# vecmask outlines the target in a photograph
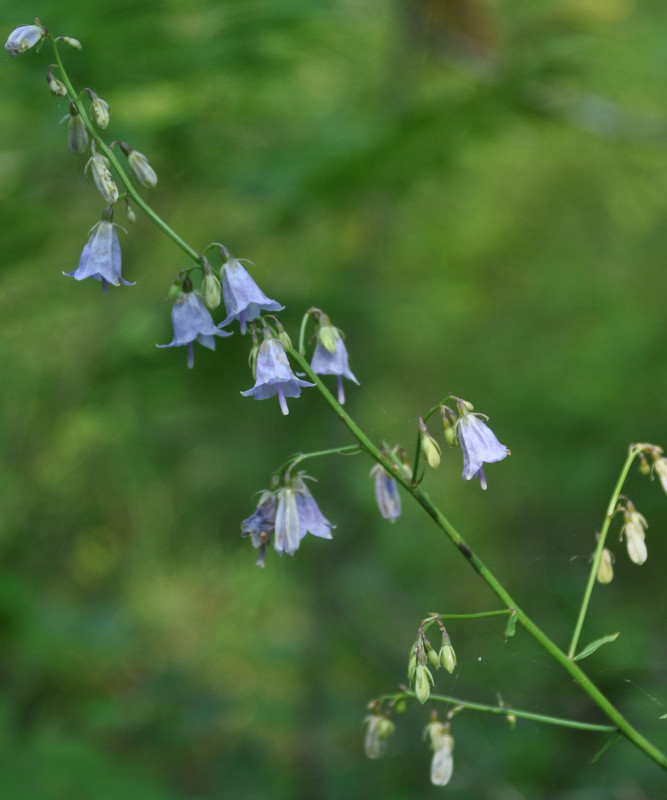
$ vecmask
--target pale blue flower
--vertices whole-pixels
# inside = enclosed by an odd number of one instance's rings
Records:
[[[174,331],[174,337],[171,343],[157,346],[162,348],[187,345],[187,364],[190,369],[194,366],[194,357],[193,342],[196,341],[208,349],[215,350],[215,336],[230,336],[231,332],[221,331],[215,324],[199,293],[194,291],[186,292],[182,291],[176,300],[172,309],[171,318]]]
[[[371,475],[374,479],[376,501],[381,514],[387,520],[393,522],[401,515],[401,503],[396,482],[379,463],[371,469]]]
[[[246,323],[251,321],[258,317],[261,311],[280,311],[285,307],[265,296],[247,271],[236,258],[230,257],[226,263],[222,266],[221,273],[223,294],[227,317],[219,326],[224,327],[235,319],[239,320],[241,333],[246,333]]]
[[[309,532],[314,535],[321,538],[332,539],[331,529],[335,526],[324,517],[311,493],[303,479],[303,475],[301,472],[293,481],[292,485],[296,492],[296,499],[300,528],[300,538],[302,538]]]
[[[342,377],[344,377],[359,385],[359,382],[349,368],[348,358],[348,354],[342,338],[340,336],[335,339],[335,348],[333,352],[327,349],[323,344],[318,341],[314,353],[311,364],[311,369],[317,374],[328,374],[337,376],[338,388],[338,402],[344,405],[345,399]]]
[[[266,337],[260,346],[257,354],[256,367],[256,382],[253,388],[240,392],[244,396],[252,396],[257,400],[263,400],[278,395],[281,410],[284,415],[289,413],[286,398],[300,396],[301,388],[314,386],[314,384],[297,378],[291,370],[283,345],[276,338]]]
[[[46,30],[38,25],[27,25],[19,27],[12,31],[4,47],[12,57],[16,57],[37,44],[46,36]]]
[[[124,285],[135,285],[121,278],[121,251],[118,236],[112,222],[107,219],[103,219],[92,228],[90,236],[82,251],[77,269],[68,273],[63,271],[63,274],[79,280],[90,278],[101,281],[103,290],[110,284],[115,286]]]
[[[483,490],[487,488],[483,467],[483,463],[493,463],[504,459],[509,453],[508,448],[500,443],[496,436],[477,414],[471,413],[459,402],[461,414],[457,427],[457,433],[463,456],[463,468],[462,479],[469,480],[478,477]]]

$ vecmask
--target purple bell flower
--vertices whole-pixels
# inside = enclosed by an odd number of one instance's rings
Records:
[[[348,354],[342,338],[337,338],[335,342],[335,349],[331,353],[322,343],[318,342],[315,349],[311,364],[311,369],[317,374],[328,374],[337,376],[338,388],[338,402],[344,405],[345,399],[342,378],[344,377],[359,385],[359,382],[350,370],[348,360]]]
[[[277,497],[273,492],[265,491],[261,494],[259,502],[253,514],[241,523],[241,533],[243,537],[250,536],[252,546],[260,551],[256,565],[264,567],[266,546],[275,529],[275,525],[277,506]]]
[[[227,317],[218,327],[224,327],[229,324],[235,319],[239,320],[241,333],[246,334],[246,323],[258,317],[261,311],[280,311],[285,307],[265,296],[247,271],[238,260],[230,256],[222,268],[221,272],[223,295]]]
[[[300,526],[300,538],[302,538],[309,532],[318,537],[328,539],[332,539],[331,528],[336,527],[324,517],[310,491],[304,481],[301,473],[293,480],[293,486],[296,491],[296,500]]]
[[[371,477],[374,477],[376,501],[382,517],[393,523],[401,514],[401,503],[396,482],[379,463],[371,469]]]
[[[73,277],[79,281],[90,277],[101,282],[105,292],[109,283],[114,286],[134,284],[123,279],[121,275],[121,251],[118,236],[112,222],[108,219],[102,219],[91,230],[90,236],[82,251],[77,269],[68,273],[63,271],[64,275]]]
[[[190,369],[194,366],[194,359],[193,342],[197,341],[208,349],[215,350],[215,336],[230,336],[231,332],[221,331],[215,324],[199,293],[194,291],[180,293],[173,306],[171,316],[174,333],[173,341],[165,345],[156,345],[161,348],[187,345],[187,364]]]
[[[291,370],[283,345],[276,338],[268,337],[261,344],[257,355],[256,368],[256,382],[253,388],[240,392],[244,396],[252,396],[257,400],[267,399],[277,394],[279,399],[281,411],[285,415],[289,413],[286,398],[300,396],[301,388],[314,386],[314,384],[297,378]]]
[[[478,476],[482,489],[486,489],[487,485],[483,469],[483,463],[493,463],[504,459],[510,452],[507,447],[501,444],[495,435],[477,414],[470,413],[460,402],[459,407],[461,414],[457,427],[457,433],[463,454],[463,469],[462,478],[468,481]]]

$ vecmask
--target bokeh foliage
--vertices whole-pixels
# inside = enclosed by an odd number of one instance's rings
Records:
[[[413,446],[417,417],[450,391],[472,400],[512,451],[512,459],[488,469],[489,492],[460,482],[460,453],[448,451],[426,488],[520,601],[560,642],[567,642],[606,502],[631,440],[667,445],[664,254],[667,249],[666,9],[661,3],[606,0],[512,3],[478,0],[166,0],[85,5],[71,0],[25,4],[0,1],[6,32],[36,15],[56,33],[80,38],[85,51],[65,53],[75,85],[93,87],[113,110],[109,133],[147,154],[161,177],[152,204],[196,248],[216,239],[257,264],[253,272],[267,293],[287,306],[281,317],[294,336],[303,310],[317,304],[345,331],[353,369],[363,384],[348,391],[350,411],[375,439]],[[461,612],[496,607],[489,593],[416,507],[391,527],[376,513],[366,460],[348,457],[313,463],[314,492],[325,514],[337,524],[333,541],[306,540],[294,559],[271,557],[262,572],[238,529],[273,470],[292,452],[350,443],[346,431],[310,391],[282,418],[275,402],[256,403],[238,395],[251,384],[245,339],[220,340],[215,354],[199,349],[192,373],[179,350],[158,351],[153,344],[171,340],[167,287],[186,262],[174,245],[141,217],[122,240],[125,276],[137,286],[108,292],[66,279],[103,204],[66,145],[66,104],[49,96],[43,79],[49,49],[3,63],[0,138],[3,264],[1,344],[3,356],[0,567],[1,787],[14,800],[92,798],[398,798],[430,796],[424,708],[406,713],[382,763],[364,760],[361,723],[367,700],[402,681],[418,621],[430,610]],[[521,722],[512,734],[501,720],[463,714],[456,718],[455,776],[446,794],[455,798],[656,796],[663,779],[652,764],[623,743],[591,766],[601,739]],[[649,522],[647,563],[639,570],[616,542],[616,579],[596,592],[584,641],[619,629],[621,637],[586,662],[593,677],[647,734],[665,742],[663,597],[667,504],[659,489],[634,472],[627,491]],[[519,708],[599,720],[597,713],[521,634],[505,644],[500,622],[451,624],[460,669],[438,689],[490,703],[498,692]]]

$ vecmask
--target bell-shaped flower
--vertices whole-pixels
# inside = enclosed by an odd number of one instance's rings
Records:
[[[46,37],[47,31],[38,24],[21,26],[13,30],[5,44],[5,48],[12,57],[18,56],[39,43]]]
[[[648,526],[646,519],[638,512],[630,501],[626,501],[626,507],[623,511],[624,521],[625,523],[621,533],[621,537],[625,537],[627,552],[632,562],[638,565],[642,565],[647,560],[647,550],[645,542],[645,530]]]
[[[275,338],[267,336],[260,346],[256,358],[255,374],[256,378],[255,386],[248,390],[240,392],[244,396],[252,396],[257,400],[263,400],[278,395],[281,410],[284,415],[289,413],[286,398],[300,396],[301,388],[314,386],[313,383],[297,378],[291,370],[283,345]]]
[[[181,291],[172,308],[171,318],[174,331],[174,337],[171,343],[156,346],[162,348],[187,345],[187,366],[191,369],[194,365],[194,353],[193,344],[196,340],[203,346],[211,350],[215,350],[215,336],[230,336],[230,332],[222,331],[217,328],[200,294],[195,291]]]
[[[275,525],[277,506],[277,497],[273,492],[266,490],[261,493],[260,499],[254,513],[241,523],[241,536],[250,536],[252,546],[260,551],[256,565],[264,568],[264,562],[266,546],[275,529]]]
[[[261,311],[281,311],[284,307],[264,294],[241,263],[226,250],[228,259],[221,269],[222,289],[227,318],[219,325],[224,328],[235,319],[239,320],[241,333],[246,334],[246,323],[258,317]]]
[[[370,473],[374,480],[376,501],[382,517],[393,523],[401,515],[401,503],[396,482],[379,463],[372,468]]]
[[[292,482],[292,486],[296,491],[296,499],[300,528],[300,538],[302,538],[309,532],[314,535],[321,538],[332,539],[331,528],[336,527],[324,517],[306,484],[303,479],[303,473],[299,473]]]
[[[311,369],[317,374],[337,375],[338,401],[341,405],[345,403],[345,397],[342,379],[344,377],[359,385],[359,382],[349,368],[347,351],[342,338],[336,339],[334,352],[331,352],[318,341],[314,353],[311,364]]]
[[[367,716],[364,721],[367,726],[364,742],[364,750],[367,757],[371,759],[376,759],[382,756],[386,749],[387,739],[395,732],[395,724],[386,716],[376,712]]]
[[[448,784],[451,778],[453,771],[453,756],[454,738],[447,732],[443,732],[438,735],[432,735],[432,739],[433,755],[431,763],[430,779],[432,784],[436,786],[444,786]],[[447,726],[443,724],[443,729],[448,730]]]
[[[299,546],[301,538],[301,532],[298,508],[296,498],[296,491],[291,487],[284,487],[278,489],[276,493],[277,499],[277,505],[274,535],[274,550],[280,554],[284,552],[290,555],[294,554]]]
[[[70,151],[76,154],[84,153],[88,149],[89,137],[83,120],[75,106],[72,104],[69,116],[68,131],[68,144]]]
[[[111,221],[111,212],[108,208],[105,212],[105,217],[92,228],[88,241],[82,251],[77,269],[71,272],[64,272],[63,274],[79,280],[90,278],[101,281],[103,290],[110,284],[116,286],[134,284],[123,279],[121,275],[121,251],[118,237],[114,225]]]
[[[483,490],[487,485],[483,470],[483,463],[492,463],[504,459],[510,452],[507,447],[501,444],[493,432],[482,420],[478,414],[471,413],[463,401],[459,401],[458,405],[461,415],[458,421],[457,428],[458,439],[463,453],[463,479],[468,480],[478,476]]]
[[[601,554],[600,561],[598,567],[596,578],[599,583],[606,584],[610,583],[613,579],[613,567],[614,557],[610,550],[606,548],[603,548]]]

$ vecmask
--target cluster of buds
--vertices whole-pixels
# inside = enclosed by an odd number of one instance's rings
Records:
[[[434,683],[433,676],[427,662],[436,670],[442,667],[449,673],[453,673],[457,663],[455,652],[445,627],[438,618],[431,617],[420,626],[417,638],[411,649],[408,665],[408,679],[414,686],[415,696],[420,703],[425,703],[429,699],[431,687]],[[436,621],[441,631],[442,636],[440,648],[436,651],[425,634],[424,624]]]
[[[264,566],[266,546],[273,539],[274,550],[279,554],[294,555],[306,533],[325,539],[332,539],[331,529],[335,526],[324,517],[306,484],[304,479],[309,477],[303,472],[293,474],[288,470],[282,477],[274,476],[270,489],[262,492],[254,513],[241,523],[241,535],[250,537],[252,546],[259,551],[257,566]]]

